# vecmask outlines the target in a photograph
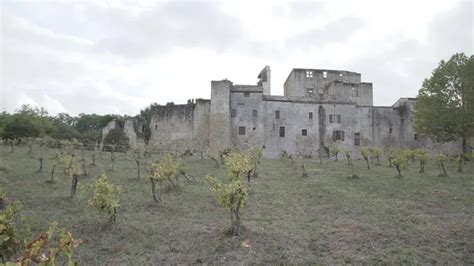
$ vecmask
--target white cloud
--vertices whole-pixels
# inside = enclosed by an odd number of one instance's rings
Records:
[[[150,103],[183,102],[190,98],[210,98],[210,80],[228,78],[234,82],[255,84],[258,73],[266,65],[272,66],[272,92],[281,95],[283,83],[292,67],[344,69],[361,72],[364,80],[374,82],[375,105],[391,105],[399,96],[415,96],[422,80],[428,76],[439,60],[447,58],[455,52],[473,53],[473,2],[421,1],[386,1],[276,2],[185,3],[181,2],[108,2],[1,2],[1,42],[0,109],[12,111],[25,102],[46,107],[51,113],[66,112],[76,115],[81,112],[134,114]]]

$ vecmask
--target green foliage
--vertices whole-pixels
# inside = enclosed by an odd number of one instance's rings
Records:
[[[419,172],[423,174],[426,163],[429,158],[428,153],[428,151],[424,149],[417,149],[415,150],[414,150],[412,154],[413,154],[414,158],[419,161],[420,165],[420,167]]]
[[[408,163],[408,152],[404,150],[397,149],[393,149],[395,150],[392,150],[392,163],[396,168],[398,174],[398,178],[402,176],[401,169],[406,167]]]
[[[248,154],[244,154],[236,152],[232,152],[225,156],[224,157],[224,164],[226,165],[228,172],[228,176],[232,179],[238,179],[241,177],[245,176],[248,172],[252,170],[252,167],[251,158]]]
[[[137,121],[138,119],[137,130],[139,126],[140,127],[142,128],[136,131],[138,132],[142,132],[144,138],[146,143],[149,141],[151,135],[151,131],[150,124],[152,116],[156,113],[161,106],[162,105],[160,105],[156,103],[152,103],[147,107],[141,110],[140,109],[140,114],[136,116]]]
[[[0,254],[3,259],[9,260],[23,250],[25,246],[26,242],[26,237],[29,233],[29,228],[23,224],[23,219],[19,213],[21,209],[21,205],[18,203],[10,203],[4,209],[0,209]],[[4,193],[2,197],[4,200]]]
[[[115,128],[110,130],[104,139],[104,144],[107,145],[109,144],[121,146],[128,146],[129,139],[125,134],[122,129],[118,128]]]
[[[16,111],[16,113],[12,115],[5,119],[2,131],[2,139],[12,139],[32,137],[42,137],[46,135],[51,134],[55,131],[55,128],[49,117],[48,118],[47,113],[43,108],[32,107],[28,105],[23,105],[21,109]]]
[[[261,149],[258,147],[252,147],[252,148],[248,150],[248,156],[250,157],[251,165],[252,166],[250,171],[248,174],[248,181],[250,181],[250,174],[252,174],[252,176],[257,177],[258,175],[259,166],[261,162],[261,159],[263,154],[262,149]]]
[[[149,177],[151,182],[152,188],[152,193],[154,201],[161,201],[162,192],[157,198],[156,191],[156,184],[163,186],[165,182],[169,182],[171,184],[175,187],[179,186],[178,185],[178,176],[184,173],[183,166],[183,162],[180,160],[174,159],[171,154],[167,153],[160,161],[153,162],[150,167],[149,172]]]
[[[340,150],[343,152],[345,158],[346,158],[348,165],[351,165],[352,163],[352,149],[348,148],[349,147],[345,147]]]
[[[219,205],[224,208],[229,210],[231,213],[231,233],[234,235],[239,235],[241,231],[240,216],[240,210],[245,207],[249,194],[249,187],[241,183],[240,179],[232,178],[232,176],[228,183],[223,183],[218,180],[214,177],[209,175],[205,178],[208,182],[210,187],[210,191],[214,194]]]
[[[249,155],[235,152],[231,152],[223,158],[228,171],[229,182],[225,184],[209,174],[206,178],[209,184],[211,190],[215,196],[220,206],[227,209],[231,212],[231,233],[234,235],[239,235],[241,231],[240,213],[240,209],[244,207],[249,195],[249,189],[247,185],[242,184],[240,177],[248,173],[252,168]]]
[[[340,149],[338,145],[336,144],[331,144],[329,148],[329,151],[332,157],[333,156],[335,157],[335,161],[338,161],[338,155],[341,150]]]
[[[371,147],[370,150],[370,154],[372,158],[376,160],[376,165],[380,165],[380,158],[383,154],[383,150],[381,148],[375,147]]]
[[[103,172],[98,179],[94,181],[93,188],[93,193],[92,197],[88,201],[88,207],[97,211],[104,212],[109,215],[109,221],[115,221],[117,208],[120,206],[119,203],[121,192],[121,187],[109,183],[107,175]]]
[[[74,251],[82,241],[79,239],[74,239],[71,233],[63,229],[58,229],[57,223],[52,223],[46,233],[42,233],[26,245],[22,255],[16,264],[21,265],[49,265],[53,266],[58,264],[61,265],[75,265],[78,263],[73,260]]]
[[[448,61],[442,60],[436,69],[434,69],[430,78],[424,80],[422,87],[418,92],[417,101],[415,105],[415,128],[418,133],[432,137],[437,140],[442,142],[451,141],[461,138],[463,141],[463,153],[467,150],[466,140],[470,137],[474,136],[474,56],[467,56],[463,53],[454,54]]]

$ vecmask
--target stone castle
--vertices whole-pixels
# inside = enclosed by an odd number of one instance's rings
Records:
[[[259,73],[257,85],[237,85],[228,80],[211,81],[211,99],[197,99],[181,105],[160,106],[152,118],[150,128],[152,132],[148,142],[159,149],[180,150],[220,151],[229,147],[244,149],[254,146],[262,148],[265,157],[276,158],[284,151],[304,157],[313,157],[328,154],[328,147],[333,143],[352,148],[355,154],[359,154],[358,148],[365,145],[384,147],[414,148],[427,145],[436,149],[460,149],[459,143],[437,144],[428,139],[421,139],[413,128],[412,111],[416,98],[401,98],[391,106],[373,106],[373,85],[369,82],[362,82],[360,73],[338,70],[316,69],[292,69],[284,85],[284,96],[271,95],[271,68],[267,66]]]

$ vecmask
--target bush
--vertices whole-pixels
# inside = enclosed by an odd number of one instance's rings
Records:
[[[109,183],[107,175],[103,172],[100,177],[94,182],[93,187],[93,193],[92,197],[88,200],[88,207],[97,211],[107,213],[109,216],[109,221],[114,222],[116,218],[116,213],[119,206],[119,203],[121,191],[121,187]]]

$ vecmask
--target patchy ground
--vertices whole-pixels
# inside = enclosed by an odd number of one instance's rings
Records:
[[[164,196],[164,204],[157,204],[152,201],[150,181],[145,177],[137,181],[135,164],[130,156],[117,155],[117,169],[111,173],[109,156],[105,153],[98,159],[98,166],[89,168],[93,176],[105,170],[113,183],[121,185],[123,192],[116,223],[112,225],[105,224],[106,217],[92,213],[86,208],[87,196],[92,178],[81,180],[78,198],[69,199],[70,180],[60,173],[56,184],[47,184],[52,164],[52,151],[47,155],[36,148],[30,157],[26,148],[17,148],[12,155],[7,147],[0,147],[1,159],[12,169],[8,174],[0,173],[0,187],[11,200],[21,201],[33,231],[46,230],[48,221],[57,221],[84,241],[75,253],[83,264],[192,263],[321,263],[330,264],[353,263],[468,264],[474,264],[474,162],[465,165],[464,173],[456,173],[454,166],[448,165],[449,177],[437,177],[438,170],[431,161],[427,166],[427,174],[418,174],[415,163],[404,172],[404,178],[395,178],[396,170],[385,166],[373,166],[368,172],[363,161],[356,161],[356,172],[360,179],[348,179],[349,169],[345,162],[324,161],[321,166],[318,161],[304,161],[310,176],[302,179],[300,169],[293,170],[289,161],[279,160],[264,160],[259,177],[251,181],[252,190],[248,205],[242,216],[245,232],[241,239],[224,234],[230,223],[230,214],[217,205],[203,177],[208,173],[224,177],[225,168],[215,168],[213,161],[186,158],[186,170],[198,178],[196,183],[182,182],[180,192],[170,192]],[[35,174],[40,153],[45,157],[44,174]]]

